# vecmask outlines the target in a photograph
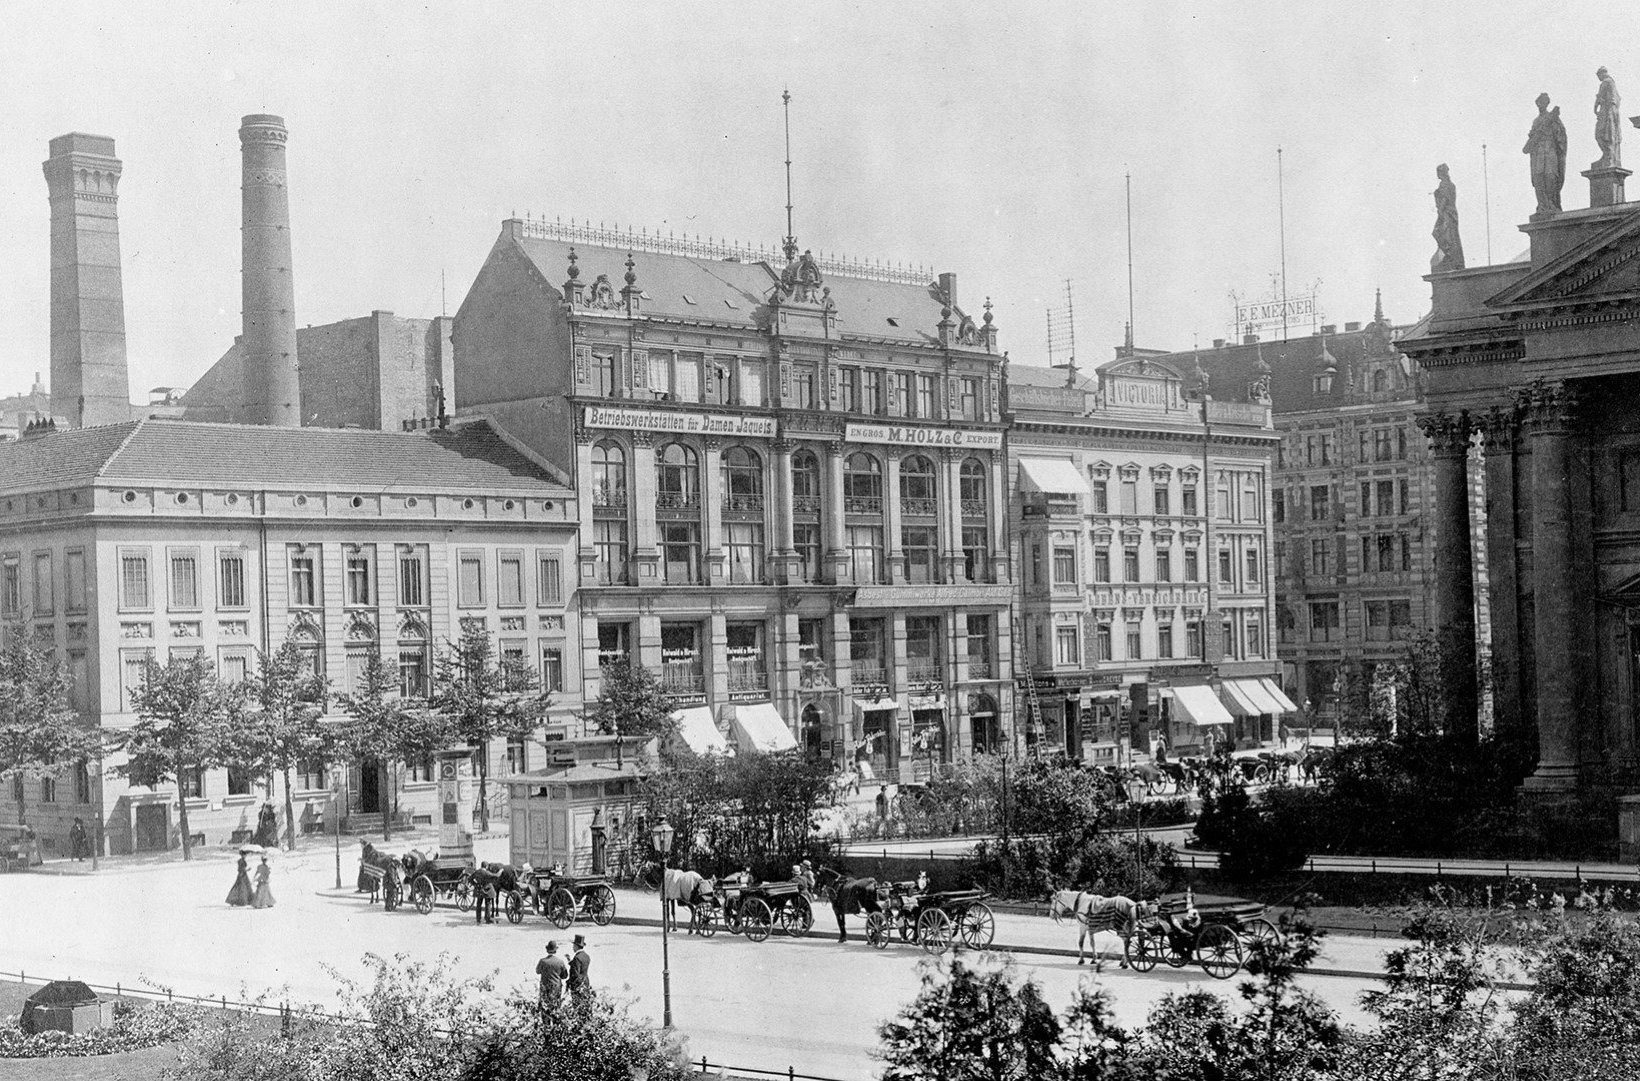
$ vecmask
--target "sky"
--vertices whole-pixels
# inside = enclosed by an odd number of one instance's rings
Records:
[[[270,111],[287,119],[298,325],[321,324],[382,309],[420,318],[455,311],[507,216],[525,213],[777,245],[785,231],[781,90],[790,88],[795,230],[802,247],[955,272],[964,309],[992,298],[1001,344],[1017,362],[1045,363],[1047,309],[1063,309],[1070,280],[1079,363],[1110,358],[1129,316],[1125,178],[1131,177],[1134,323],[1139,346],[1182,349],[1231,334],[1232,294],[1264,300],[1284,263],[1289,296],[1316,291],[1324,323],[1371,319],[1376,288],[1392,321],[1413,322],[1428,308],[1435,165],[1450,163],[1469,265],[1511,260],[1526,247],[1517,227],[1534,208],[1523,144],[1541,90],[1562,106],[1570,143],[1564,206],[1588,205],[1582,171],[1593,159],[1594,70],[1604,63],[1640,105],[1639,25],[1621,3],[1442,2],[1298,3],[1266,0],[880,3],[568,3],[98,2],[64,5],[0,0],[0,73],[0,326],[0,393],[20,392],[49,367],[48,203],[41,168],[49,138],[74,130],[113,136],[124,167],[119,203],[132,398],[155,386],[187,386],[227,349],[240,327],[238,123],[243,114]],[[1640,163],[1640,132],[1629,130],[1630,157]]]

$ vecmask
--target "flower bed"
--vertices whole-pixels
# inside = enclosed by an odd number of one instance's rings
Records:
[[[140,1050],[177,1041],[193,1033],[200,1023],[202,1013],[198,1007],[164,1003],[149,1005],[120,1000],[115,1003],[115,1023],[106,1028],[78,1036],[54,1030],[26,1035],[14,1020],[0,1026],[0,1058],[78,1057],[115,1054]]]

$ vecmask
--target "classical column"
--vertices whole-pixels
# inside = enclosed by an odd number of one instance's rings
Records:
[[[783,584],[796,580],[796,555],[794,546],[792,474],[791,464],[794,445],[790,440],[781,439],[773,442],[774,460],[774,474],[770,488],[773,494],[773,519],[774,535],[770,560],[770,580]]]
[[[1467,466],[1468,450],[1473,429],[1468,413],[1437,411],[1420,416],[1417,422],[1430,441],[1434,459],[1435,485],[1436,573],[1435,612],[1444,686],[1444,732],[1470,744],[1477,740],[1476,641]]]
[[[656,514],[658,483],[653,432],[634,432],[627,497],[631,500],[627,513],[634,530],[632,538],[633,548],[634,584],[652,584],[659,580],[659,527]]]
[[[884,500],[883,515],[886,561],[884,582],[902,585],[905,581],[905,563],[902,545],[900,493],[900,457],[891,453],[884,455]]]
[[[988,580],[995,583],[1008,583],[1011,563],[1009,558],[1007,524],[1010,512],[1009,457],[1005,450],[999,449],[992,452],[989,465],[990,492],[987,502],[988,527],[990,531],[991,574]]]
[[[722,440],[708,438],[704,442],[704,453],[701,459],[701,500],[702,549],[705,562],[704,580],[709,583],[723,584],[727,577],[724,522],[722,508],[724,494],[721,474]]]
[[[1516,537],[1516,447],[1519,423],[1518,409],[1512,406],[1491,408],[1477,420],[1483,436],[1486,508],[1486,543],[1492,635],[1491,666],[1494,706],[1494,731],[1501,737],[1513,739],[1527,737],[1522,720],[1520,653],[1522,629],[1519,618]]]
[[[943,448],[940,453],[940,465],[943,476],[940,481],[941,497],[937,502],[940,542],[941,581],[948,583],[963,582],[962,524],[960,471],[964,453],[951,448]]]
[[[839,442],[827,446],[825,456],[825,496],[822,509],[822,518],[826,549],[825,558],[827,568],[824,574],[825,580],[833,584],[851,582],[849,574],[850,560],[845,537],[844,462],[844,446]]]
[[[1579,606],[1572,528],[1572,432],[1577,403],[1575,390],[1566,384],[1537,382],[1522,393],[1532,452],[1532,535],[1538,765],[1524,786],[1537,791],[1570,791],[1579,781],[1578,706],[1582,669],[1575,644],[1591,632],[1586,625],[1595,615]]]

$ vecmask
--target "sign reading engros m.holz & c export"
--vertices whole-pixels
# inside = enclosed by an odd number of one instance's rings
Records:
[[[584,423],[587,427],[637,431],[652,431],[689,434],[771,437],[776,436],[776,422],[773,418],[599,406],[586,406]]]
[[[985,448],[998,449],[1002,446],[1002,432],[941,428],[930,428],[901,425],[859,424],[851,423],[846,425],[845,440],[849,442],[872,442],[914,446]]]

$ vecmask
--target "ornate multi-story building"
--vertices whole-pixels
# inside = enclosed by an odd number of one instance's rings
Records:
[[[1266,403],[1201,399],[1200,372],[1178,367],[1177,359],[1126,349],[1087,379],[1066,368],[1010,367],[1010,455],[1017,477],[1012,500],[1015,570],[1020,582],[1020,684],[1041,714],[1038,749],[1110,761],[1135,732],[1142,753],[1159,733],[1174,747],[1201,746],[1209,730],[1246,747],[1275,737],[1275,717],[1292,708],[1280,693],[1273,626],[1271,479],[1276,440]]]
[[[659,242],[656,238],[509,219],[455,318],[457,413],[491,416],[574,479],[581,498],[576,579],[585,698],[597,696],[601,667],[625,661],[657,671],[676,704],[685,733],[730,733],[745,746],[799,745],[815,757],[872,763],[878,775],[911,778],[954,756],[1001,749],[1011,737],[1009,581],[1005,538],[1007,487],[997,332],[988,309],[976,320],[960,305],[955,279],[822,261],[787,239],[783,255]]]

